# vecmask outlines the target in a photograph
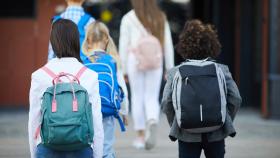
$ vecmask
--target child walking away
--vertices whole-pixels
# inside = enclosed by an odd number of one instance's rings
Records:
[[[206,158],[224,158],[225,150],[225,144],[224,139],[228,136],[234,137],[236,132],[233,126],[233,121],[237,111],[241,104],[241,98],[237,87],[226,65],[216,63],[214,59],[220,54],[221,46],[216,32],[211,25],[205,24],[198,20],[192,20],[187,22],[180,36],[176,49],[186,61],[179,65],[171,69],[168,73],[167,82],[164,89],[162,104],[163,111],[166,115],[171,128],[169,136],[172,141],[178,140],[179,144],[179,158],[199,158],[203,148]]]
[[[29,139],[31,158],[48,158],[52,157],[61,158],[68,157],[91,158],[101,158],[103,154],[103,141],[104,137],[102,120],[101,103],[99,92],[98,75],[93,71],[87,68],[81,63],[80,54],[79,33],[76,25],[72,21],[64,19],[59,19],[52,26],[50,41],[57,57],[49,62],[44,66],[33,73],[32,78],[30,92],[30,106],[28,126]]]
[[[171,31],[166,16],[158,5],[157,0],[130,0],[133,9],[122,17],[120,29],[119,49],[121,60],[122,58],[123,69],[130,86],[131,94],[131,109],[135,133],[136,131],[136,137],[133,142],[133,146],[137,149],[142,149],[151,150],[156,146],[157,130],[159,119],[160,110],[159,97],[161,86],[162,77],[165,75],[165,71],[171,69],[174,65],[174,52],[171,35]]]
[[[122,108],[122,113],[124,120],[126,120],[127,110],[127,97],[125,103],[121,105],[122,100],[124,99],[124,95],[127,96],[127,90],[123,76],[120,67],[120,60],[118,55],[116,49],[115,45],[109,34],[109,30],[103,23],[99,22],[94,22],[88,26],[85,41],[83,45],[83,53],[84,51],[88,59],[83,61],[86,66],[91,69],[97,72],[99,81],[102,109],[103,118],[104,134],[105,134],[104,141],[104,151],[103,158],[114,158],[115,156],[113,146],[115,139],[114,133],[115,129],[115,125],[114,123],[116,118],[120,124],[122,131],[125,130],[123,122],[120,117],[119,112],[120,108]]]
[[[67,7],[65,11],[59,15],[53,17],[53,21],[55,21],[59,19],[68,19],[74,22],[78,27],[79,32],[80,36],[80,44],[81,46],[83,42],[85,37],[85,32],[88,25],[94,21],[94,18],[90,16],[92,15],[86,13],[82,7],[82,5],[85,0],[65,0],[67,4]],[[51,44],[49,44],[48,60],[55,58],[55,54],[52,48]],[[84,60],[85,56],[81,50],[80,55],[80,57],[82,61]]]

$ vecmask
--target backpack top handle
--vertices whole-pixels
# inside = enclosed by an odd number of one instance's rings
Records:
[[[73,84],[73,80],[70,80],[72,79],[68,76],[75,77],[78,82],[78,78],[77,80],[76,76],[72,75],[73,74],[65,73],[61,72],[60,74],[56,76],[53,80],[54,88],[53,98],[52,103],[52,112],[56,112],[57,110],[56,94],[56,87],[58,82],[54,82],[56,80],[62,77],[66,77],[70,82],[69,83],[71,86],[73,97],[73,102],[72,106],[73,108],[73,112],[79,111],[78,110],[78,105],[76,97],[74,88]]]
[[[57,75],[55,73],[45,66],[41,68],[43,69],[42,70],[46,72],[47,74],[53,78],[52,82],[54,86],[54,96],[52,102],[52,112],[56,112],[57,110],[57,105],[55,97],[56,95],[55,90],[56,92],[56,84],[62,82],[60,79],[61,77],[65,77],[70,81],[71,89],[72,87],[73,99],[73,112],[78,111],[78,103],[76,98],[74,89],[73,84],[73,82],[77,81],[79,85],[80,83],[79,78],[80,78],[87,68],[88,67],[83,66],[78,72],[76,75],[73,75],[69,73],[62,72]],[[74,79],[70,80],[72,79],[68,76],[70,76]]]

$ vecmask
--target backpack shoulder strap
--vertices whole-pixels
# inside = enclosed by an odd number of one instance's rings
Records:
[[[52,18],[52,23],[53,23],[58,20],[62,18],[61,15],[57,15]]]
[[[50,77],[54,78],[58,77],[57,76],[55,73],[45,66],[41,68],[41,69],[47,73]],[[76,76],[77,79],[81,79],[80,78],[87,68],[88,67],[83,66],[78,72],[75,76]]]
[[[132,23],[136,28],[140,30],[141,34],[144,35],[150,34],[151,33],[147,30],[146,29],[143,24],[142,24],[140,20],[137,16],[136,13],[134,18],[132,15],[128,18],[132,21]]]
[[[224,73],[222,68],[219,64],[215,63],[215,68],[216,66],[217,73],[220,77],[223,84],[223,87],[226,95],[226,97],[228,93],[227,90],[226,80],[225,73]]]
[[[124,123],[119,114],[118,114],[114,116],[118,121],[122,132],[125,132],[126,130]]]
[[[78,25],[78,28],[84,28],[84,27],[88,22],[91,17],[89,14],[85,13],[80,19],[77,25]]]
[[[50,77],[55,78],[57,75],[55,73],[45,66],[41,68],[41,69],[47,73]]]
[[[79,79],[80,79],[80,78],[87,68],[88,67],[83,66],[78,72],[76,75],[76,78]]]

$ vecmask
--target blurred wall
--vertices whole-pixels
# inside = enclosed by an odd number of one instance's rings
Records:
[[[55,6],[58,4],[64,3],[64,0],[36,0],[36,9],[34,17],[20,18],[14,17],[10,18],[0,17],[0,32],[1,36],[0,41],[1,54],[0,63],[0,67],[1,71],[0,76],[0,85],[1,89],[0,94],[0,107],[28,107],[28,97],[30,85],[31,77],[31,73],[45,63],[47,59],[47,55],[49,35],[50,29],[50,19],[54,14]]]
[[[268,75],[268,85],[269,83],[268,92],[269,96],[268,97],[268,103],[270,106],[268,107],[267,114],[273,118],[275,118],[280,119],[280,96],[279,98],[280,90],[280,48],[279,44],[280,42],[280,27],[279,29],[280,23],[280,1],[278,0],[270,0],[270,8],[269,12],[270,16],[269,24],[270,29],[269,40],[270,40],[269,47],[269,53],[270,51],[269,58],[269,63],[268,68],[269,66]]]

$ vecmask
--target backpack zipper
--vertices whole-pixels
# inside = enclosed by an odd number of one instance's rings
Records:
[[[190,78],[186,77],[185,80],[185,85],[189,84],[188,83],[188,79]]]
[[[200,105],[200,117],[201,123],[203,121],[203,117],[202,112],[203,108],[201,103]]]
[[[175,102],[176,100],[176,110],[178,110],[178,101],[177,97],[176,97]],[[175,86],[175,92],[176,96],[177,96],[178,96],[177,87],[178,86]],[[176,85],[178,84],[179,76],[176,80]]]

